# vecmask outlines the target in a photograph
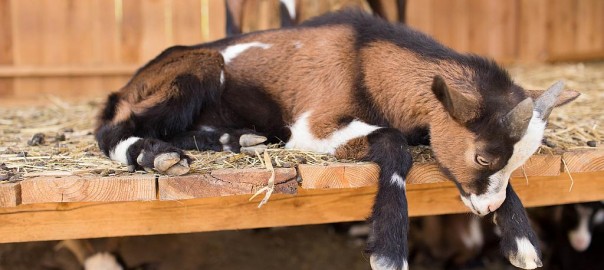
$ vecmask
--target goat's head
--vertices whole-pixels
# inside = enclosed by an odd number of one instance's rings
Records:
[[[538,148],[541,144],[547,119],[560,96],[567,99],[558,101],[558,105],[569,102],[578,96],[578,92],[571,92],[560,95],[563,91],[563,82],[558,82],[539,95],[531,93],[510,82],[499,86],[500,89],[489,89],[471,94],[461,93],[453,83],[450,88],[440,76],[435,76],[431,89],[444,108],[445,115],[431,125],[430,130],[432,148],[442,169],[457,184],[463,202],[476,214],[485,215],[498,209],[506,198],[506,188],[511,173],[525,162]]]

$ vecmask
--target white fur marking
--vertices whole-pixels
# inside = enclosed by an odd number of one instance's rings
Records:
[[[516,238],[517,249],[517,253],[510,256],[510,262],[517,267],[528,269],[534,269],[539,266],[537,262],[541,262],[540,261],[539,257],[535,248],[531,243],[526,237]]]
[[[223,51],[222,49],[221,53],[223,56],[225,64],[229,63],[235,58],[242,53],[251,48],[257,47],[256,48],[268,49],[273,45],[259,42],[251,42],[249,43],[245,43],[233,45],[226,47]]]
[[[477,248],[478,249],[482,247],[483,243],[483,236],[478,217],[472,217],[468,225],[467,231],[462,231],[461,235],[461,239],[465,246],[469,249]]]
[[[324,139],[318,139],[311,132],[308,121],[311,111],[302,114],[290,128],[292,134],[285,147],[289,149],[294,149],[307,150],[322,153],[334,154],[336,149],[350,140],[367,135],[380,128],[376,126],[370,125],[358,120],[354,120],[345,127],[332,133],[330,136]]]
[[[496,210],[503,202],[506,196],[506,189],[511,173],[527,161],[530,157],[538,148],[541,144],[546,124],[541,118],[538,112],[534,110],[533,115],[530,121],[525,134],[514,146],[512,155],[504,168],[490,176],[487,191],[483,194],[479,195],[471,194],[469,198],[462,198],[463,202],[476,214],[483,215]],[[497,206],[490,210],[489,205]]]
[[[84,269],[87,270],[122,270],[123,268],[117,261],[115,257],[108,253],[104,252],[105,253],[98,253],[91,256],[87,258],[84,262]]]
[[[399,186],[399,188],[405,188],[406,182],[403,177],[399,175],[399,174],[395,172],[392,176],[391,179],[391,184]]]
[[[210,126],[203,125],[200,127],[201,131],[211,132],[215,132],[216,130],[215,128]]]
[[[594,216],[593,221],[594,225],[599,225],[603,223],[604,223],[604,209],[599,209]]]
[[[221,85],[224,85],[225,79],[224,71],[222,70],[221,69],[220,77],[220,81]]]
[[[288,11],[289,15],[291,19],[295,19],[296,17],[296,11],[295,0],[280,0],[281,3],[285,6]]]
[[[124,164],[128,164],[128,161],[127,152],[130,146],[142,138],[136,137],[129,137],[128,139],[120,141],[115,147],[114,149],[110,151],[110,155],[109,155],[111,159],[122,163]]]
[[[590,245],[592,237],[591,233],[589,230],[589,221],[592,213],[592,209],[587,208],[577,205],[575,207],[577,211],[579,219],[579,223],[577,227],[572,230],[568,232],[569,241],[574,249],[580,252],[585,251]]]
[[[230,138],[230,135],[228,133],[224,133],[219,139],[219,142],[224,145],[228,143]]]
[[[398,269],[396,269],[392,262],[387,259],[386,258],[375,255],[371,255],[370,259],[370,263],[372,270],[400,270]],[[403,266],[399,269],[402,270],[408,270],[408,264],[407,260],[403,260]]]

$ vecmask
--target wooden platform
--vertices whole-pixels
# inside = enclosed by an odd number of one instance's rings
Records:
[[[0,243],[65,239],[195,232],[309,224],[362,220],[368,216],[374,197],[379,170],[375,164],[336,164],[327,166],[301,165],[296,169],[276,169],[276,192],[262,208],[257,207],[259,199],[248,201],[252,194],[265,185],[271,173],[265,170],[222,170],[203,175],[191,175],[176,177],[145,175],[130,177],[113,177],[47,176],[28,179],[18,183],[0,184]],[[551,155],[536,155],[512,175],[512,184],[526,207],[604,200],[604,148],[594,150],[568,152],[561,156]],[[461,203],[456,187],[440,173],[436,164],[415,164],[409,176],[407,189],[410,216],[467,212],[467,208]]]

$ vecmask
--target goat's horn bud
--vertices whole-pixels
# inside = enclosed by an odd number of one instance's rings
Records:
[[[564,88],[564,81],[558,81],[548,88],[535,102],[535,109],[543,120],[546,120],[549,116],[552,110],[555,105],[559,95],[561,94]]]

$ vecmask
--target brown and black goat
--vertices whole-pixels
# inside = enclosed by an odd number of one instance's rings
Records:
[[[181,149],[242,151],[257,148],[265,140],[286,142],[286,147],[334,154],[339,157],[367,159],[380,165],[379,185],[371,218],[372,232],[368,245],[372,269],[407,269],[407,244],[408,219],[405,180],[413,162],[407,145],[429,142],[441,168],[457,185],[464,203],[475,213],[482,216],[495,211],[495,220],[502,230],[501,250],[515,266],[530,269],[541,266],[540,250],[521,203],[508,181],[511,172],[523,164],[541,144],[547,118],[558,100],[559,105],[572,100],[576,95],[559,100],[563,85],[558,83],[542,93],[530,92],[513,83],[508,73],[493,62],[477,56],[460,54],[405,26],[393,24],[359,11],[347,10],[318,17],[295,27],[247,34],[189,47],[180,46],[169,48],[140,69],[120,91],[111,95],[101,115],[96,135],[100,148],[109,156],[134,168],[153,168],[166,174],[182,174],[188,172],[189,159]]]

